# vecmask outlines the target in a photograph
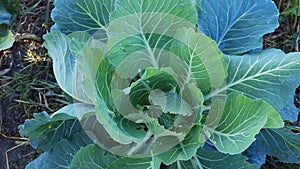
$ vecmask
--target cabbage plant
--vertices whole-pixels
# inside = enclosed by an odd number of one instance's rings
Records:
[[[45,46],[53,60],[54,73],[59,86],[74,99],[74,103],[62,108],[50,116],[45,112],[39,113],[19,127],[21,135],[29,137],[31,145],[45,152],[29,164],[26,168],[50,169],[55,168],[102,168],[108,169],[131,168],[141,169],[178,168],[192,169],[201,168],[258,168],[265,163],[266,155],[273,156],[286,163],[300,163],[300,135],[292,131],[300,130],[289,123],[297,120],[298,110],[294,107],[292,99],[294,91],[300,83],[300,53],[285,53],[278,49],[262,50],[262,36],[271,32],[278,26],[278,11],[272,0],[171,0],[167,1],[153,0],[55,0],[55,6],[51,15],[55,23],[48,34],[44,36]]]

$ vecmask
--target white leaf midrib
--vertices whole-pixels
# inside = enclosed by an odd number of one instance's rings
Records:
[[[243,60],[242,58],[237,69],[230,83],[223,87],[213,92],[205,97],[205,100],[207,100],[218,95],[219,94],[227,90],[228,90],[234,86],[250,80],[254,80],[258,77],[266,75],[274,75],[271,73],[278,71],[289,70],[291,69],[284,69],[284,68],[294,64],[296,63],[293,61],[286,64],[281,65],[281,64],[286,58],[282,60],[279,64],[275,64],[279,66],[277,66],[273,69],[271,69],[264,71],[265,67],[272,62],[274,57],[277,57],[275,56],[274,56],[257,72],[253,75],[247,77],[248,74],[253,71],[255,72],[254,67],[254,66],[261,61],[258,60],[251,65],[248,70],[244,75],[244,76],[237,80],[235,79],[237,75],[240,70],[240,67],[243,62]],[[262,60],[264,59],[263,57]]]

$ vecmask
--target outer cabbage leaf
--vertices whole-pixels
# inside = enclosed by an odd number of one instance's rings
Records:
[[[64,169],[68,168],[71,162],[78,150],[82,147],[84,147],[92,143],[92,139],[91,141],[87,135],[86,135],[84,131],[82,131],[78,133],[73,135],[70,138],[61,140],[58,142],[56,144],[52,149],[44,153],[35,160],[28,164],[25,169],[31,169],[35,168],[42,169]]]
[[[92,34],[99,30],[101,28],[106,29],[109,22],[109,17],[110,13],[114,10],[114,0],[60,0],[54,2],[55,8],[52,10],[51,15],[52,18],[55,23],[51,28],[52,31],[56,30],[60,30],[62,32],[66,34],[71,33],[77,31],[86,31]]]
[[[14,40],[14,36],[12,32],[10,30],[8,34],[9,35],[2,37],[0,35],[0,51],[8,49],[12,47],[15,41]]]
[[[37,158],[29,163],[29,164],[26,165],[25,169],[42,169],[43,166],[45,161],[47,161],[48,157],[49,159],[49,155],[48,153],[44,153],[42,154]]]
[[[300,131],[299,127],[283,127],[285,128],[277,129],[264,129],[261,131],[259,135],[257,135],[256,140],[250,148],[277,158],[282,162],[287,163],[295,163],[300,164],[300,133],[295,133],[290,130],[295,129],[296,131]]]
[[[300,78],[300,53],[293,53],[285,54],[280,50],[274,49],[270,49],[254,54],[248,54],[241,56],[225,55],[225,59],[229,66],[228,70],[228,74],[227,83],[223,87],[218,89],[205,98],[209,98],[218,95],[222,92],[226,91],[227,93],[236,92],[240,92],[249,97],[255,99],[262,99],[268,102],[276,111],[280,111],[285,105],[290,95],[299,84]]]
[[[9,34],[8,29],[11,23],[11,19],[12,17],[11,13],[8,12],[5,7],[2,1],[0,1],[0,38],[7,36]]]
[[[198,23],[199,31],[202,32],[216,41],[220,49],[226,54],[241,54],[258,48],[262,48],[263,45],[262,40],[262,36],[267,33],[273,32],[278,26],[278,17],[279,13],[273,1],[271,0],[200,0],[200,9],[198,17]]]
[[[296,107],[294,103],[294,99],[295,93],[293,92],[290,96],[287,103],[280,112],[279,112],[283,120],[287,120],[291,122],[293,122],[297,121],[300,110],[300,109]]]
[[[192,159],[185,161],[177,161],[177,163],[175,163],[169,166],[169,169],[175,169],[179,168],[184,169],[199,169],[197,168],[204,169],[254,169],[258,168],[255,165],[251,164],[246,161],[247,160],[244,156],[240,154],[234,155],[223,154],[219,152],[215,151],[211,151],[200,149],[198,149],[197,153]]]
[[[246,97],[237,93],[233,93],[228,95],[223,113],[220,113],[220,118],[210,118],[209,116],[203,129],[206,130],[210,141],[214,144],[219,151],[223,153],[236,154],[240,153],[247,149],[252,143],[255,139],[255,135],[259,133],[260,129],[264,127],[273,128],[283,127],[284,124],[279,115],[269,104],[262,100],[253,100]]]
[[[222,153],[214,151],[207,151],[199,149],[196,156],[194,159],[196,158],[196,164],[201,165],[203,169],[234,169],[232,168],[239,169],[241,168],[246,169],[256,169],[257,167],[255,165],[251,164],[246,161],[247,159],[242,155],[241,154],[235,155],[222,154]]]
[[[253,164],[256,164],[258,168],[261,168],[263,164],[267,163],[266,162],[267,156],[265,152],[261,151],[262,150],[258,147],[253,146],[254,143],[255,145],[255,141],[245,152],[245,154],[248,158],[248,161]]]
[[[118,158],[114,155],[106,151],[98,146],[94,144],[90,144],[92,145],[89,145],[80,149],[76,154],[73,159],[69,167],[69,169],[76,169],[80,168],[85,169],[85,168],[96,169],[106,169],[111,163],[117,159]]]
[[[46,151],[50,150],[55,147],[58,142],[64,139],[70,138],[73,135],[81,131],[83,129],[82,128],[78,120],[75,119],[75,117],[69,116],[65,114],[58,114],[52,117],[52,118],[45,112],[43,112],[38,114],[34,114],[34,119],[25,121],[24,125],[19,126],[21,136],[26,136],[30,138],[30,144],[35,148],[40,148]]]
[[[57,82],[61,88],[75,99],[85,103],[93,104],[95,101],[96,90],[95,87],[95,78],[96,70],[90,72],[88,68],[84,69],[83,67],[93,59],[100,61],[94,63],[91,67],[95,69],[100,63],[103,53],[102,49],[103,42],[99,41],[99,48],[95,47],[89,45],[88,41],[91,37],[88,33],[84,32],[76,32],[71,34],[67,36],[57,31],[44,35],[45,42],[45,46],[48,50],[49,55],[53,58],[53,66],[54,72]],[[93,54],[94,55],[81,55],[88,47]]]

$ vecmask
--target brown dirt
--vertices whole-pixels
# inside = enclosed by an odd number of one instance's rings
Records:
[[[9,168],[14,169],[24,168],[27,164],[39,155],[41,152],[32,148],[25,139],[20,137],[19,133],[18,126],[24,123],[25,119],[31,118],[33,113],[37,113],[42,111],[46,111],[50,113],[61,107],[62,103],[58,102],[58,98],[53,95],[48,97],[47,93],[61,93],[61,90],[56,86],[51,66],[51,59],[47,56],[45,48],[43,48],[42,36],[48,31],[51,23],[45,24],[46,11],[48,0],[37,0],[21,0],[21,11],[26,11],[25,13],[21,13],[14,21],[12,28],[16,41],[11,49],[0,52],[0,72],[6,69],[5,73],[0,75],[0,156],[0,169],[6,169],[6,153],[8,154]],[[42,86],[43,82],[50,84],[54,84],[54,86],[48,87]],[[53,2],[51,2],[49,7],[53,8]],[[35,5],[38,5],[31,9],[29,9]]]

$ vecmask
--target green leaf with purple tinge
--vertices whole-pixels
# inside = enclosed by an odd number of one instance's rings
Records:
[[[255,150],[277,158],[282,162],[287,163],[295,163],[300,164],[300,133],[295,133],[294,131],[300,132],[300,128],[298,127],[283,127],[285,128],[275,129],[265,129],[261,131],[259,135],[257,135],[256,140],[251,147],[255,149]]]
[[[200,0],[200,10],[198,14],[198,28],[199,32],[202,32],[216,41],[222,51],[226,54],[240,54],[263,47],[262,39],[263,35],[272,32],[279,26],[278,21],[278,17],[279,13],[273,1],[271,0]]]

